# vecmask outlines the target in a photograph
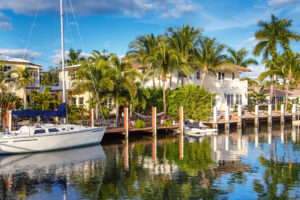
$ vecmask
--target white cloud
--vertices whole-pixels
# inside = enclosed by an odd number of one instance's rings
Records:
[[[252,48],[259,42],[254,38],[256,37],[251,37],[249,38],[248,38],[241,43],[238,47],[239,48]]]
[[[276,8],[289,5],[289,4],[298,3],[300,2],[300,0],[269,0],[268,3],[269,6],[276,7]]]
[[[181,1],[180,1],[172,8],[171,9],[168,5],[169,9],[168,7],[165,12],[161,15],[161,17],[166,18],[178,18],[182,16],[191,14],[202,9],[201,6],[192,2],[189,2],[185,0]]]
[[[12,25],[10,21],[9,23],[9,19],[1,12],[0,13],[0,30],[12,30]]]
[[[257,65],[252,65],[248,67],[252,70],[250,71],[252,72],[242,73],[242,77],[244,77],[257,78],[260,74],[266,70],[265,67],[265,65],[264,64],[261,64]]]
[[[23,58],[27,56],[27,58],[31,59],[39,57],[40,57],[43,55],[39,52],[31,51],[27,49],[0,49],[0,54],[3,55],[4,55],[15,58]]]
[[[169,14],[169,17],[177,17],[189,13],[193,11],[196,5],[192,0],[167,0],[163,1],[157,0],[115,0],[111,1],[107,0],[65,0],[68,8],[67,10],[71,11],[70,3],[71,1],[76,14],[87,15],[96,14],[119,14],[138,18],[142,15],[148,14],[152,12],[153,15],[158,12],[165,13],[167,8],[172,8]],[[39,0],[0,0],[0,10],[3,9],[13,10],[16,14],[22,14],[33,15],[37,7]],[[46,1],[41,1],[39,8],[39,13],[56,13],[59,9],[59,1],[53,0]]]

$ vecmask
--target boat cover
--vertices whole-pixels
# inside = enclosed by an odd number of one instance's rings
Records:
[[[21,116],[42,116],[55,117],[55,116],[59,117],[66,118],[66,104],[64,103],[60,106],[59,106],[58,110],[48,111],[34,111],[30,110],[18,111],[12,111],[13,116],[14,115]]]

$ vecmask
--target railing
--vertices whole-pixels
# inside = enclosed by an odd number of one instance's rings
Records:
[[[34,79],[33,82],[32,82],[27,86],[30,87],[39,87],[40,85],[40,83],[38,79]]]

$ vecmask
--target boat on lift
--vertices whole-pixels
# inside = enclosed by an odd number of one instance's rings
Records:
[[[198,137],[202,137],[214,135],[217,135],[218,131],[218,129],[211,129],[209,128],[201,122],[194,122],[193,120],[189,120],[184,123],[183,131],[185,135],[189,136]]]

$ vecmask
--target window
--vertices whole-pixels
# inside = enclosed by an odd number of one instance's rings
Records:
[[[11,66],[4,66],[3,71],[6,72],[10,70],[11,70]],[[11,78],[11,75],[10,75],[6,78]]]
[[[79,105],[83,105],[84,103],[84,97],[80,97],[79,100]]]
[[[218,72],[218,80],[221,80],[221,72]]]
[[[232,74],[232,80],[236,79],[235,78],[235,74],[233,72]]]
[[[236,97],[236,105],[239,105],[240,99],[240,95],[237,94]]]
[[[77,101],[76,97],[72,97],[71,102],[72,105],[76,105],[76,101]]]
[[[225,73],[223,71],[222,73],[222,79],[226,78],[225,77]]]
[[[196,77],[199,81],[200,79],[200,73],[201,75],[200,70],[198,70],[196,74]]]
[[[227,99],[227,106],[231,107],[229,108],[233,107],[233,94],[228,94],[226,95]]]
[[[55,128],[50,128],[52,129],[48,129],[48,131],[49,133],[54,132],[59,132],[59,130]]]
[[[40,134],[45,133],[45,130],[43,129],[38,129],[36,130],[35,130],[34,134]]]

